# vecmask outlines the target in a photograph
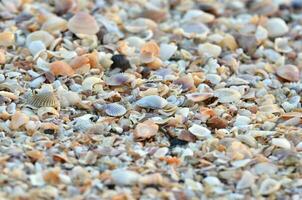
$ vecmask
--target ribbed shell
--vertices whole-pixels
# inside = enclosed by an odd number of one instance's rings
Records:
[[[105,105],[105,111],[107,115],[115,117],[122,116],[127,112],[126,108],[123,106],[117,103],[110,103],[112,104]]]
[[[136,102],[137,105],[141,107],[155,109],[160,109],[166,106],[168,102],[166,100],[159,96],[155,95],[149,95],[151,96],[146,96]]]
[[[57,98],[53,92],[42,92],[44,93],[33,94],[29,94],[27,98],[27,103],[33,106],[38,108],[43,107],[59,107],[59,102]]]

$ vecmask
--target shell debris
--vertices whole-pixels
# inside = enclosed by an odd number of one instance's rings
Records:
[[[113,0],[0,0],[0,167],[0,199],[110,199],[114,200],[155,199],[187,200],[192,199],[255,199],[301,199],[302,134],[302,40],[302,0],[296,0]]]

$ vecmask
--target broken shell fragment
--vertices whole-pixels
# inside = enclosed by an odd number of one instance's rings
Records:
[[[34,41],[38,41],[36,40],[43,42],[45,46],[46,47],[50,46],[50,44],[54,41],[54,37],[49,33],[45,31],[41,30],[42,31],[36,31],[29,34],[26,39],[26,46],[28,46]]]
[[[203,43],[205,44],[200,44],[198,47],[198,51],[200,55],[205,55],[205,56],[217,58],[221,53],[222,50],[220,46],[209,43]]]
[[[167,100],[166,100],[163,98],[159,96],[155,95],[149,95],[151,96],[146,96],[142,98],[136,102],[137,105],[144,108],[159,109],[163,108],[168,104]]]
[[[97,33],[99,31],[99,27],[94,17],[89,14],[85,12],[77,12],[68,22],[68,29],[75,34],[80,34],[93,35]]]
[[[134,130],[133,135],[135,139],[135,140],[139,141],[143,141],[150,138],[154,137],[158,132],[159,128],[159,126],[152,121],[151,120],[147,120],[142,123],[138,123]]]
[[[15,35],[11,32],[1,32],[0,35],[0,46],[8,47],[13,45],[15,42]]]
[[[280,189],[281,185],[279,182],[273,179],[269,178],[266,179],[261,183],[260,188],[259,190],[260,194],[264,195],[268,195],[277,191]]]
[[[196,136],[199,139],[207,139],[212,137],[211,132],[210,130],[205,127],[204,127],[200,125],[194,124],[188,129],[189,131],[189,132]]]
[[[29,122],[29,117],[24,113],[20,111],[17,111],[12,117],[10,124],[10,128],[14,130],[16,130],[20,128],[22,126]]]
[[[222,103],[229,103],[236,102],[240,101],[241,95],[237,90],[229,88],[221,88],[214,91],[214,96],[217,97],[219,102]]]

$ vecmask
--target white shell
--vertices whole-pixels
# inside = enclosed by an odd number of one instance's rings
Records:
[[[280,147],[286,149],[291,149],[291,145],[289,141],[285,138],[273,138],[272,140],[272,144],[278,147]]]
[[[46,48],[43,42],[39,40],[38,40],[31,42],[28,47],[32,55],[34,56],[39,53],[46,50]]]
[[[127,112],[126,108],[123,106],[117,103],[110,103],[112,104],[108,104],[103,107],[105,107],[105,111],[107,115],[115,117],[122,116]]]
[[[136,104],[141,107],[155,109],[160,109],[166,106],[169,103],[166,100],[159,96],[155,95],[149,95],[151,96],[146,96],[137,101]]]
[[[168,44],[161,44],[160,47],[160,57],[163,61],[168,60],[170,59],[177,50],[177,46],[176,45]]]
[[[222,103],[227,103],[238,102],[240,100],[241,96],[240,92],[237,91],[237,90],[230,88],[221,88],[214,91],[214,96],[217,97],[219,102]]]
[[[205,44],[200,44],[198,47],[198,51],[200,55],[204,55],[209,57],[213,57],[216,58],[221,54],[222,50],[220,46],[209,43],[203,43]]]
[[[119,185],[133,185],[137,183],[140,177],[141,176],[137,173],[136,172],[124,169],[116,169],[112,171],[111,176],[113,183]]]
[[[259,190],[260,194],[265,195],[267,195],[275,192],[279,190],[281,186],[281,184],[277,181],[273,179],[269,178],[266,179],[262,182]]]
[[[205,139],[210,138],[212,137],[211,132],[210,130],[202,126],[195,124],[194,124],[188,129],[189,131],[190,132],[198,138],[201,139]]]
[[[289,29],[286,23],[283,19],[279,18],[270,18],[265,25],[265,29],[266,28],[268,32],[268,36],[271,37],[277,37],[285,35],[289,30]]]

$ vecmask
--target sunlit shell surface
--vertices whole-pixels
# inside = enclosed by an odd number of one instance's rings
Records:
[[[156,109],[160,109],[166,106],[169,103],[166,100],[159,96],[155,95],[149,95],[151,96],[146,96],[137,101],[136,104],[141,107],[146,108]]]
[[[103,107],[106,109],[104,109],[107,115],[115,117],[122,116],[127,112],[126,108],[123,106],[117,103],[110,103],[112,104],[108,104]]]
[[[282,66],[276,69],[278,70],[276,72],[278,76],[288,81],[292,81],[294,82],[299,81],[300,75],[299,70],[296,66],[292,65],[284,65],[286,66]]]
[[[83,34],[92,35],[96,34],[99,30],[99,27],[94,17],[89,14],[85,12],[79,12],[73,16],[68,22],[68,29],[72,32],[76,34]]]

